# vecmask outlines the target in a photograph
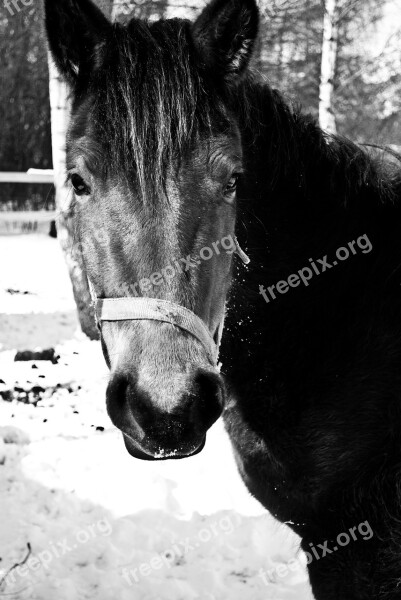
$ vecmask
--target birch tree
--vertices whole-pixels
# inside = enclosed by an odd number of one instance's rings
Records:
[[[319,122],[322,129],[330,133],[336,133],[337,129],[336,124],[336,120],[333,108],[333,94],[336,69],[338,44],[338,0],[324,0],[324,6],[325,10],[324,17],[321,68],[320,88],[319,93]]]

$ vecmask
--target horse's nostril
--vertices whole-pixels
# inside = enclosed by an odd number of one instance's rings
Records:
[[[203,427],[208,428],[219,418],[222,412],[224,403],[224,388],[222,380],[218,374],[206,371],[199,370],[195,376],[193,387],[194,394],[197,399],[192,408],[192,418],[195,423],[202,424]]]
[[[121,373],[116,373],[111,379],[109,383],[107,388],[106,395],[107,406],[121,407],[125,406],[128,393],[128,388],[132,385],[132,381],[130,377]]]

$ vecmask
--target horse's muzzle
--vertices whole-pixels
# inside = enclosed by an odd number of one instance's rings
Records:
[[[166,398],[162,407],[149,393],[138,386],[137,377],[131,373],[125,374],[120,372],[112,375],[107,391],[107,409],[112,422],[123,432],[126,448],[132,456],[145,460],[160,460],[184,458],[200,452],[204,447],[207,431],[222,413],[224,404],[224,385],[221,377],[215,372],[202,369],[198,369],[193,376],[187,392],[175,399]],[[168,405],[175,407],[168,411]]]

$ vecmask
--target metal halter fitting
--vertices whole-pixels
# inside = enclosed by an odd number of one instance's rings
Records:
[[[97,321],[99,325],[104,321],[152,320],[171,324],[187,332],[197,339],[203,346],[211,363],[216,367],[218,360],[219,348],[224,326],[224,316],[219,327],[216,343],[204,322],[197,315],[187,308],[166,300],[144,297],[122,297],[116,298],[96,299],[95,309]],[[236,249],[237,253],[245,265],[251,261],[240,247],[235,237]]]

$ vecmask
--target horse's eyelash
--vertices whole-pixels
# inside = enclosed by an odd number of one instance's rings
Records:
[[[70,183],[71,181],[72,176],[75,174],[75,171],[73,170],[67,172],[65,181],[66,183]]]

